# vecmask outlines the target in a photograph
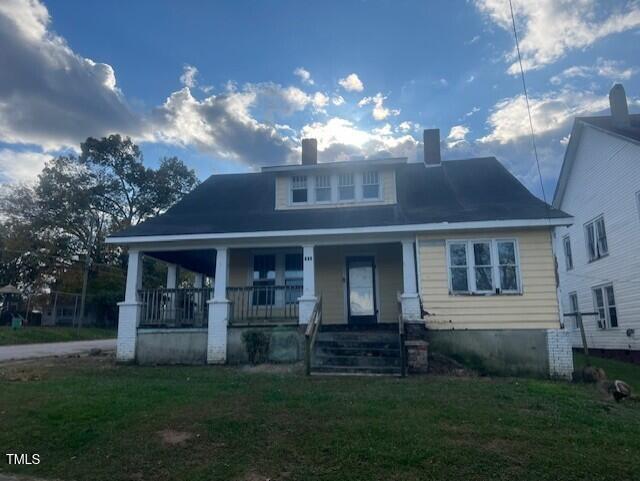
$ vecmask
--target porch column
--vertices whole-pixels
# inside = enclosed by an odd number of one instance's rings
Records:
[[[123,362],[135,360],[135,354],[137,331],[137,327],[141,310],[141,303],[138,301],[137,292],[141,287],[142,283],[142,255],[140,251],[136,249],[130,249],[129,254],[126,283],[125,298],[123,302],[118,303],[119,309],[118,331],[117,344],[117,360]]]
[[[230,302],[226,296],[229,266],[228,249],[224,247],[216,249],[216,267],[213,299],[208,301],[208,331],[207,362],[211,364],[222,364],[226,362],[227,346],[227,332]]]
[[[167,264],[167,270],[166,289],[173,289],[177,288],[178,278],[179,274],[179,270],[178,265],[174,264]]]
[[[416,274],[416,267],[414,245],[413,240],[402,240],[403,267],[403,292],[401,295],[402,314],[405,321],[419,321],[421,318],[419,295],[417,291]]]
[[[315,290],[315,270],[314,247],[313,245],[305,245],[303,248],[303,295],[298,299],[299,307],[299,324],[307,324],[310,320],[314,307],[317,301]]]

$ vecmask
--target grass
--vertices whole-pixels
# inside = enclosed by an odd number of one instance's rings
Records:
[[[308,378],[297,372],[283,374],[222,367],[154,367],[116,366],[109,357],[51,360],[0,367],[0,451],[40,454],[40,465],[17,467],[0,460],[0,472],[14,472],[62,479],[105,480],[343,480],[614,480],[637,479],[640,471],[640,403],[632,400],[617,404],[592,385],[525,379],[499,378],[459,378],[436,376],[402,378]],[[636,387],[640,368],[603,360],[606,371],[628,374],[625,379]],[[183,443],[169,445],[157,434],[165,429],[190,433],[193,437]]]
[[[10,345],[40,343],[57,342],[114,338],[116,337],[116,331],[112,329],[89,327],[81,328],[79,332],[77,328],[69,327],[54,327],[28,326],[18,329],[14,329],[8,326],[0,326],[0,346]]]

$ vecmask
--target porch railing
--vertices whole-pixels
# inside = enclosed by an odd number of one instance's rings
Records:
[[[320,296],[314,307],[313,311],[305,332],[305,371],[308,377],[311,373],[311,369],[313,357],[313,351],[316,337],[322,322],[322,296]]]
[[[178,328],[203,327],[207,326],[208,307],[207,302],[212,296],[213,288],[186,288],[170,289],[166,288],[144,289],[138,291],[139,299],[141,303],[141,315],[139,327],[173,327]]]
[[[227,297],[230,302],[230,324],[265,324],[281,322],[298,322],[299,311],[298,306],[298,299],[302,294],[302,286],[251,286],[249,287],[227,287]]]

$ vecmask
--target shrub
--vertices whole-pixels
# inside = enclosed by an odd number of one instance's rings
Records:
[[[270,344],[270,336],[261,331],[247,331],[242,334],[242,338],[249,360],[250,364],[258,364],[266,362],[268,360],[268,356]]]

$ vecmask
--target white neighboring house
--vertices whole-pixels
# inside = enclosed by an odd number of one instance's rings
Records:
[[[597,312],[598,316],[585,316],[583,321],[589,348],[603,349],[602,354],[621,355],[640,361],[640,115],[629,115],[625,92],[621,84],[616,84],[610,91],[611,116],[576,118],[567,148],[553,203],[554,207],[573,214],[575,221],[573,225],[556,227],[555,238],[563,313],[572,312],[578,308],[583,312]],[[582,347],[582,340],[574,318],[565,317],[565,325],[573,330],[572,341],[574,347]]]

